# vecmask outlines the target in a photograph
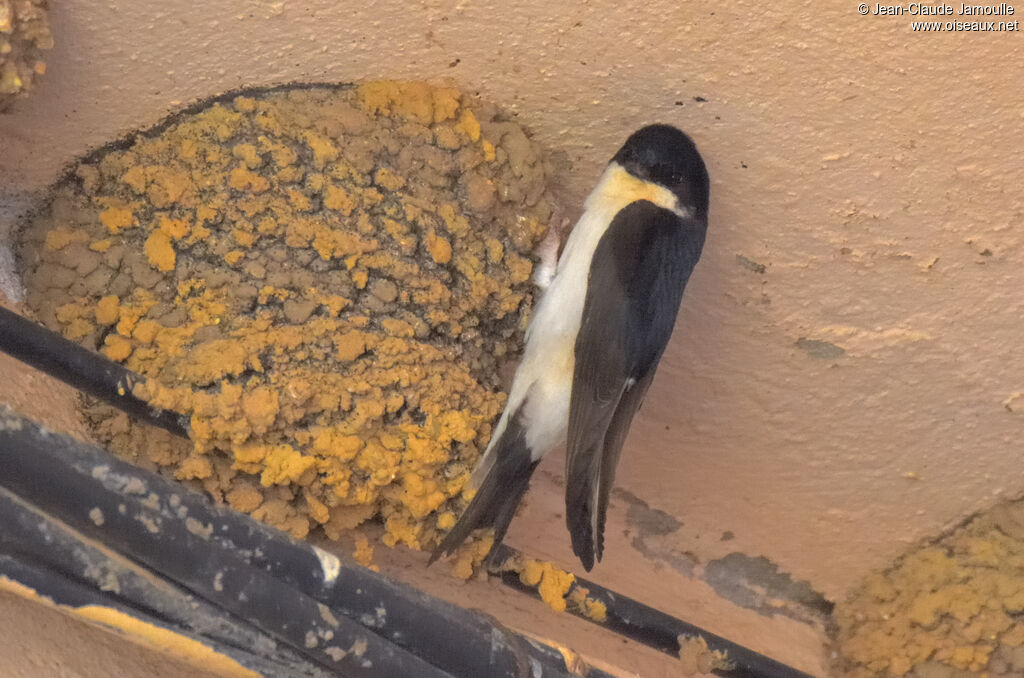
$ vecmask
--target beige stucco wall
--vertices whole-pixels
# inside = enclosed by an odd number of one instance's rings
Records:
[[[714,4],[658,0],[642,3],[461,0],[351,2],[74,0],[53,6],[55,45],[38,91],[0,118],[0,211],[7,223],[76,156],[133,128],[152,124],[178,105],[231,88],[296,80],[350,81],[369,78],[447,79],[512,111],[550,150],[566,152],[573,165],[567,208],[572,212],[626,134],[645,122],[668,121],[692,133],[704,153],[712,178],[712,212],[707,247],[687,294],[675,337],[631,437],[618,475],[621,489],[684,523],[645,554],[621,538],[604,566],[606,574],[645,561],[652,576],[636,589],[657,598],[657,575],[687,552],[699,567],[732,551],[763,557],[832,598],[840,597],[867,572],[886,564],[911,542],[934,534],[1001,497],[1024,493],[1019,437],[1024,425],[1024,197],[1024,107],[1021,33],[913,33],[909,17],[860,16],[854,3],[728,1]],[[538,498],[511,532],[515,544],[573,564],[561,533],[533,537],[530,526],[556,520],[557,504]],[[629,532],[628,500],[614,504],[612,522]],[[545,466],[556,486],[559,460]]]

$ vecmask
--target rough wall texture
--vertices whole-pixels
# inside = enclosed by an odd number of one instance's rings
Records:
[[[80,0],[53,7],[54,48],[46,78],[32,96],[0,120],[0,209],[13,216],[75,156],[134,127],[150,125],[175,106],[229,88],[294,80],[346,81],[384,77],[452,80],[517,113],[548,148],[567,152],[575,167],[569,194],[579,201],[628,132],[645,122],[669,121],[691,132],[707,159],[712,179],[712,215],[705,255],[688,291],[673,344],[631,435],[619,473],[620,488],[683,524],[658,538],[664,554],[693,556],[699,568],[735,552],[761,557],[833,599],[905,548],[1005,496],[1024,492],[1017,440],[1024,424],[1024,356],[1019,348],[1024,296],[1022,84],[1020,33],[914,33],[910,17],[860,16],[854,3],[765,3],[737,0],[710,5],[653,0],[640,6],[606,1],[567,3],[483,0],[355,3],[283,1],[144,3]],[[530,544],[526,522],[512,533],[519,545]],[[628,525],[629,502],[621,497],[613,508]]]
[[[131,678],[145,675],[149,678],[217,678],[215,674],[134,643],[100,628],[75,619],[36,602],[23,599],[3,590],[0,594],[0,608],[4,613],[0,619],[0,655],[4,662],[2,675],[6,678],[37,678],[42,675],[57,678]]]

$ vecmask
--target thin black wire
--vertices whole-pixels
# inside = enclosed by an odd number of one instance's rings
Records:
[[[134,386],[146,380],[130,370],[51,331],[7,309],[0,307],[0,350],[23,362],[80,390],[100,399],[132,416],[182,437],[188,438],[188,427],[183,416],[176,413],[151,407],[132,393]]]
[[[673,656],[678,656],[680,649],[679,638],[702,638],[710,651],[723,652],[729,666],[712,670],[713,674],[729,678],[814,678],[807,674],[710,632],[585,579],[576,577],[574,585],[587,590],[587,597],[603,603],[607,610],[606,620],[598,622],[581,611],[568,608],[567,612],[621,635]],[[491,571],[511,588],[539,597],[537,589],[522,582],[517,572],[501,569],[500,563],[523,554],[505,545],[499,545],[493,560],[499,565]]]

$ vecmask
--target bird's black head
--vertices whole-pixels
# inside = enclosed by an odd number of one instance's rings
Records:
[[[709,179],[705,165],[693,141],[684,133],[673,126],[662,124],[653,124],[642,128],[632,134],[612,159],[634,176],[661,185],[679,197],[680,205],[693,208],[697,215],[706,215],[709,201]]]

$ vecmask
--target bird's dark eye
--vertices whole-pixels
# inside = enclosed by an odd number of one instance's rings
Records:
[[[677,185],[683,182],[683,174],[677,171],[669,170],[666,167],[666,170],[660,173],[663,182],[668,185]]]
[[[676,168],[668,164],[659,164],[654,166],[652,174],[664,183],[673,185],[682,183],[683,179],[682,173]]]

